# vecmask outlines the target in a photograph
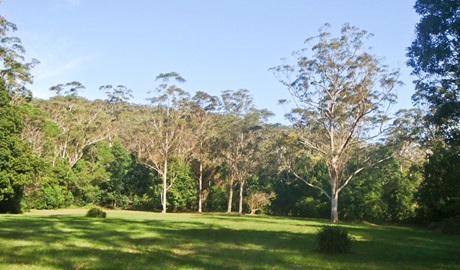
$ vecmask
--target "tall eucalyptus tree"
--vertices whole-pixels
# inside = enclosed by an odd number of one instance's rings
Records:
[[[329,193],[323,184],[299,176],[307,185],[321,190],[324,195],[328,197],[331,203],[331,222],[338,222],[338,200],[339,194],[359,172],[382,160],[374,160],[372,155],[364,155],[360,157],[361,166],[352,171],[347,171],[349,160],[381,132],[380,127],[388,120],[386,108],[395,102],[395,88],[399,83],[398,79],[399,71],[391,71],[379,58],[369,52],[364,46],[364,40],[370,36],[367,32],[346,24],[342,28],[340,37],[333,37],[326,27],[321,29],[319,35],[308,39],[306,43],[317,42],[310,47],[297,52],[297,63],[293,65],[285,64],[271,69],[280,81],[285,85],[296,102],[297,106],[289,116],[297,131],[300,143],[307,149],[326,160],[329,176]]]
[[[254,173],[257,161],[256,156],[257,150],[261,135],[261,131],[263,128],[263,123],[272,113],[266,110],[259,110],[255,108],[252,97],[247,89],[242,89],[235,91],[227,90],[222,93],[222,109],[223,115],[220,127],[221,131],[220,142],[221,148],[221,153],[228,164],[230,168],[230,174],[229,191],[227,212],[231,213],[232,209],[235,180],[239,186],[239,214],[243,214],[243,202],[244,188],[250,175]]]
[[[109,118],[99,101],[91,102],[79,96],[79,91],[85,88],[81,83],[75,81],[64,84],[59,84],[50,88],[50,90],[55,92],[56,96],[47,101],[37,101],[37,105],[42,109],[49,112],[49,116],[53,122],[59,127],[60,131],[55,140],[55,161],[59,158],[67,160],[71,169],[83,155],[85,148],[108,137],[108,130]]]
[[[167,191],[174,183],[175,178],[173,173],[169,170],[169,161],[175,157],[185,157],[192,148],[188,140],[185,140],[187,133],[187,118],[189,111],[189,94],[171,82],[182,83],[186,82],[179,74],[174,72],[157,75],[156,80],[161,82],[154,92],[152,91],[153,96],[147,99],[151,102],[151,106],[145,109],[145,114],[136,116],[141,120],[137,124],[137,128],[132,132],[133,139],[136,143],[132,151],[137,153],[139,159],[147,166],[157,172],[162,179],[161,197],[162,213],[167,213]]]
[[[212,172],[217,165],[216,160],[217,160],[216,155],[212,150],[212,139],[217,136],[217,120],[215,116],[216,111],[220,105],[220,99],[216,96],[212,96],[204,92],[199,91],[192,97],[190,120],[191,131],[190,135],[194,141],[195,146],[192,152],[193,157],[197,160],[198,164],[198,212],[202,213],[202,208],[204,197],[204,192],[203,185],[205,174],[205,167],[206,165],[210,167],[207,178],[209,180],[212,176]]]
[[[127,125],[127,121],[126,116],[124,112],[129,109],[129,102],[133,97],[132,90],[122,85],[115,86],[109,85],[104,85],[99,88],[99,90],[105,91],[106,95],[105,104],[105,108],[106,112],[110,118],[108,125],[108,134],[107,138],[110,146],[112,146],[116,137],[121,135],[127,130],[123,128]]]

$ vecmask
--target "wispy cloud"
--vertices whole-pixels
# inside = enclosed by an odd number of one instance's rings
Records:
[[[53,63],[47,62],[43,63],[37,68],[36,73],[35,80],[47,80],[56,78],[61,77],[66,77],[65,75],[69,73],[73,73],[79,70],[87,63],[96,58],[96,55],[88,55],[84,56],[80,56],[69,60],[62,63]]]
[[[34,97],[43,98],[48,98],[52,95],[48,88],[59,83],[65,83],[70,81],[75,80],[80,77],[79,74],[88,68],[88,64],[92,62],[96,57],[96,55],[87,55],[73,58],[66,61],[59,62],[54,60],[55,61],[42,61],[32,72],[34,76],[34,82],[31,88],[33,92]]]

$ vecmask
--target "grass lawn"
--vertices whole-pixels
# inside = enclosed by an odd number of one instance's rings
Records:
[[[165,214],[129,211],[107,211],[107,219],[85,218],[86,209],[75,210],[35,211],[21,215],[0,215],[0,269],[431,269],[460,269],[460,236],[447,236],[440,233],[416,228],[389,226],[375,226],[359,224],[343,224],[356,240],[353,247],[353,253],[345,255],[328,255],[315,252],[315,234],[318,228],[328,222],[320,220],[301,219],[263,216],[239,216],[220,214]]]

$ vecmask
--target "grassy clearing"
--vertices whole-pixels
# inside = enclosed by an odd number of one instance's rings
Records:
[[[0,269],[431,269],[458,269],[460,265],[460,236],[446,236],[436,232],[404,227],[343,224],[357,240],[351,255],[328,255],[315,252],[315,233],[326,221],[260,216],[236,216],[220,214],[163,214],[128,211],[107,211],[107,219],[85,218],[86,210],[35,211],[22,215],[0,215]]]

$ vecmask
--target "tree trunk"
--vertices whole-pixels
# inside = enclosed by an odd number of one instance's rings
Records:
[[[199,189],[198,212],[201,213],[202,213],[202,206],[203,190],[202,186],[203,180],[203,165],[200,159],[199,172]]]
[[[245,181],[241,181],[243,182],[240,182],[239,203],[239,215],[243,215],[243,193]]]
[[[166,213],[167,205],[167,201],[166,197],[167,193],[167,167],[168,163],[166,158],[164,162],[163,175],[163,184],[161,198],[162,209],[162,213]]]
[[[331,222],[334,223],[338,222],[339,221],[338,216],[338,192],[333,190],[332,189],[331,198]]]
[[[234,182],[233,175],[232,175],[230,180],[229,189],[229,193],[228,204],[227,213],[231,213],[232,211],[233,192],[233,188]]]

